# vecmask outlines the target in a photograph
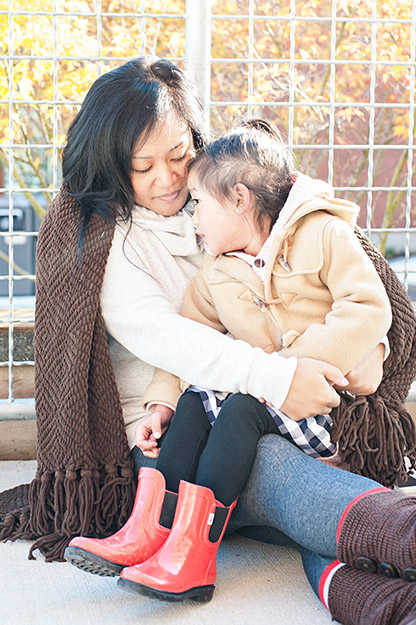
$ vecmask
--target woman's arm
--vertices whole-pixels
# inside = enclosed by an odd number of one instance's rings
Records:
[[[224,391],[247,393],[257,397],[264,397],[275,406],[284,408],[288,401],[288,413],[296,419],[322,412],[324,406],[338,406],[339,398],[327,380],[343,386],[343,378],[337,369],[320,362],[307,359],[301,364],[294,358],[284,359],[276,353],[267,354],[260,348],[255,348],[240,340],[234,340],[211,328],[180,316],[169,301],[154,278],[128,260],[124,253],[122,244],[124,235],[116,231],[115,240],[110,253],[101,294],[101,306],[108,333],[138,358],[153,366],[165,369],[185,380],[197,385]],[[310,397],[305,401],[305,384],[310,386]]]

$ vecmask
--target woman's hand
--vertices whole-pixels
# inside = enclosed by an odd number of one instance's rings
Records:
[[[291,418],[296,421],[319,414],[327,414],[340,403],[340,398],[332,385],[343,388],[347,386],[348,382],[337,368],[321,361],[308,358],[299,358],[296,370],[286,399],[281,408],[284,413]]]
[[[382,342],[348,373],[346,377],[349,383],[344,389],[356,395],[368,395],[374,393],[377,389],[383,377],[383,367],[385,348]]]
[[[158,446],[158,441],[167,429],[174,413],[173,409],[161,404],[152,404],[148,410],[149,416],[143,420],[137,425],[135,434],[136,444],[141,450],[144,456],[151,458],[157,458],[160,450]]]

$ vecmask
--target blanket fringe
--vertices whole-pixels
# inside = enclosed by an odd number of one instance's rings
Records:
[[[403,403],[391,398],[387,399],[379,396],[371,395],[365,397],[361,396],[354,399],[343,396],[340,405],[331,412],[333,423],[331,439],[337,446],[341,458],[350,465],[352,471],[375,480],[388,487],[394,486],[399,480],[403,480],[411,470],[416,468],[416,429],[415,422],[407,411]]]
[[[128,466],[108,465],[101,470],[58,470],[54,472],[46,471],[36,476],[30,485],[26,485],[28,493],[28,504],[20,508],[4,513],[4,505],[0,507],[0,540],[35,539],[29,551],[29,559],[34,559],[33,552],[38,549],[48,562],[55,561],[64,561],[64,551],[70,540],[76,535],[86,535],[100,538],[110,535],[122,527],[130,515],[134,503],[135,489],[132,469]],[[8,499],[12,501],[14,488],[8,492]]]
[[[4,540],[31,539],[35,538],[30,529],[29,494],[30,484],[23,484],[7,490],[0,494],[0,540]]]

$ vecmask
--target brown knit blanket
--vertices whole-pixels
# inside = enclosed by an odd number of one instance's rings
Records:
[[[0,539],[35,539],[28,557],[38,548],[48,561],[62,560],[65,548],[72,537],[80,534],[101,537],[111,534],[124,524],[131,511],[135,487],[119,397],[113,373],[100,305],[100,292],[115,225],[95,215],[91,218],[80,264],[76,251],[79,214],[74,201],[62,190],[50,207],[40,229],[37,251],[37,294],[35,333],[36,405],[38,436],[38,459],[36,476],[30,485],[21,485],[0,494]],[[416,361],[414,345],[416,325],[411,303],[394,273],[376,249],[361,232],[356,230],[360,241],[374,263],[386,287],[393,308],[393,323],[389,334],[391,353],[386,362],[382,384],[375,395],[352,402],[343,398],[341,408],[334,412],[333,440],[338,441],[342,456],[351,464],[353,470],[391,484],[404,474],[403,458],[407,454],[415,465],[415,428],[402,403],[416,374]]]
[[[365,397],[361,396],[354,399],[342,397],[340,407],[332,411],[333,425],[331,439],[338,444],[341,458],[350,465],[352,471],[374,479],[387,486],[392,486],[405,477],[411,468],[416,468],[416,431],[415,422],[406,410],[404,403],[416,374],[416,319],[414,310],[411,302],[395,273],[381,254],[360,229],[356,227],[356,234],[364,249],[372,261],[384,285],[392,307],[393,319],[388,335],[391,351],[384,365],[383,379],[376,393]],[[405,463],[405,457],[408,457],[408,468]]]
[[[37,248],[37,282],[35,336],[35,391],[37,430],[37,473],[31,484],[7,491],[0,496],[0,539],[36,538],[29,556],[38,548],[47,560],[62,560],[65,547],[74,535],[102,536],[111,534],[124,524],[131,510],[135,488],[132,468],[120,401],[113,372],[100,305],[100,294],[107,260],[114,232],[114,224],[94,215],[89,226],[80,263],[76,252],[79,216],[73,199],[62,190],[50,207],[40,229]]]

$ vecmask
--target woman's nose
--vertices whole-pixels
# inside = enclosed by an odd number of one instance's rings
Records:
[[[176,182],[178,175],[176,169],[173,164],[167,163],[161,163],[157,169],[157,180],[159,185],[164,187],[168,187]]]

